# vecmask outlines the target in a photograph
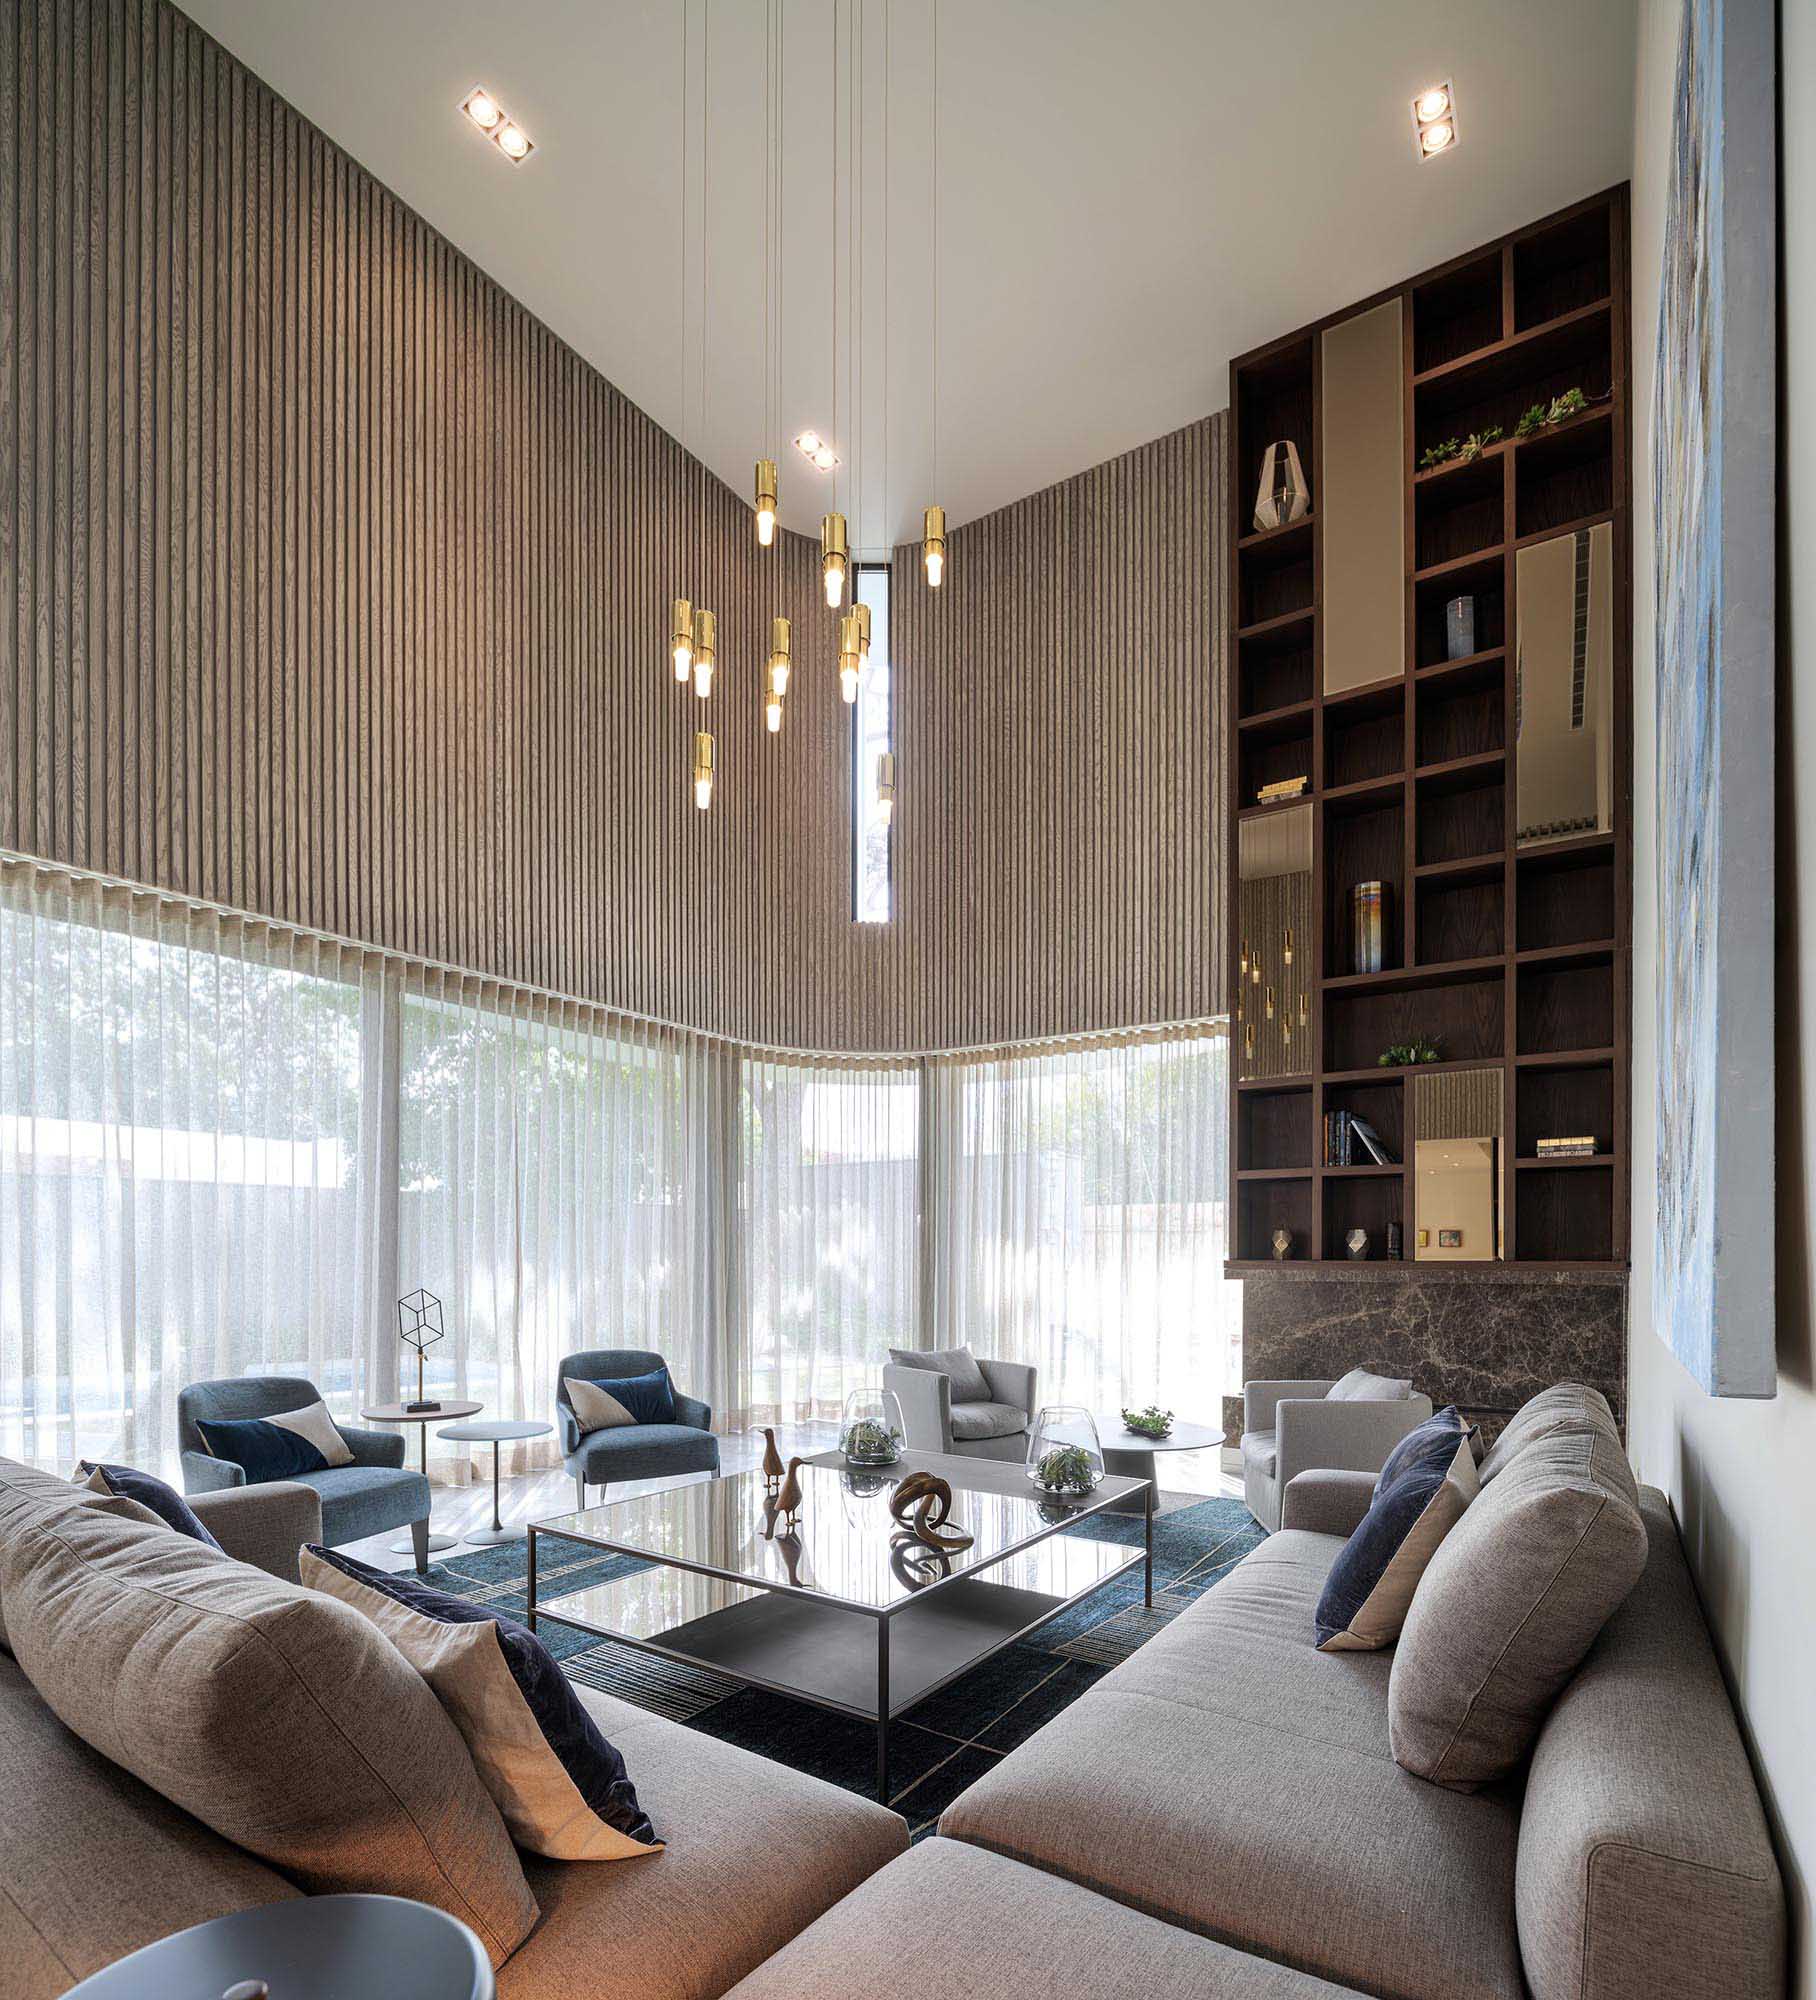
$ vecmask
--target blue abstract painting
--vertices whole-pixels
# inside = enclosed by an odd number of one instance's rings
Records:
[[[1772,843],[1771,456],[1753,466],[1757,491],[1729,491],[1738,423],[1750,450],[1757,440],[1759,273],[1772,267],[1772,206],[1731,199],[1734,90],[1758,82],[1757,36],[1765,0],[1685,0],[1666,195],[1653,420],[1652,493],[1656,557],[1656,863],[1657,1201],[1652,1298],[1657,1331],[1706,1392],[1727,1395],[1773,1394],[1771,924]],[[1759,118],[1771,129],[1769,63]]]

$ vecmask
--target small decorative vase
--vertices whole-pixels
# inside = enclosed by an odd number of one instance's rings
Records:
[[[1291,1256],[1293,1243],[1292,1233],[1284,1227],[1274,1229],[1272,1240],[1272,1255],[1275,1261],[1285,1261]]]
[[[1104,1473],[1104,1460],[1094,1420],[1089,1411],[1078,1405],[1048,1405],[1041,1408],[1029,1433],[1026,1463],[1029,1479],[1043,1492],[1061,1500],[1087,1497],[1099,1483]]]
[[[1263,531],[1284,526],[1303,518],[1310,511],[1311,499],[1296,446],[1290,439],[1269,443],[1264,453],[1253,522],[1256,531]]]
[[[1391,1222],[1387,1225],[1385,1252],[1387,1259],[1393,1261],[1401,1260],[1403,1256],[1403,1244],[1402,1225],[1397,1222]]]
[[[899,1462],[905,1430],[897,1398],[887,1390],[861,1389],[852,1391],[845,1401],[839,1447],[849,1467],[885,1467]]]
[[[1454,660],[1464,658],[1476,651],[1476,601],[1474,595],[1461,595],[1447,602],[1445,609],[1447,659]]]
[[[1349,1232],[1346,1238],[1346,1249],[1350,1260],[1361,1261],[1368,1259],[1370,1248],[1370,1239],[1367,1230],[1357,1227]]]

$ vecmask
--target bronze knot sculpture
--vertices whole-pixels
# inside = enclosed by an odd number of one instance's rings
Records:
[[[931,1549],[944,1553],[958,1552],[972,1545],[975,1537],[962,1531],[940,1532],[950,1515],[952,1494],[948,1481],[924,1471],[915,1471],[899,1482],[890,1498],[890,1512],[897,1521],[907,1523],[917,1539]]]

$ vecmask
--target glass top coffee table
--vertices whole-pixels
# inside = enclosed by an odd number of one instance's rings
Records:
[[[1144,1566],[1146,1602],[1152,1603],[1152,1524],[1147,1513],[1142,1547],[1063,1532],[1140,1495],[1143,1481],[1109,1475],[1083,1500],[1058,1502],[1036,1492],[1019,1464],[910,1452],[888,1469],[849,1469],[835,1451],[805,1462],[797,1530],[784,1532],[759,1470],[677,1487],[535,1523],[529,1529],[528,1617],[532,1630],[548,1618],[876,1724],[878,1798],[889,1802],[889,1722],[956,1677],[1134,1567]],[[949,1529],[973,1534],[971,1548],[935,1555],[890,1515],[888,1501],[896,1483],[915,1469],[935,1473],[953,1486]],[[552,1542],[645,1557],[650,1566],[606,1583],[550,1596],[538,1594],[538,1553],[553,1561]]]

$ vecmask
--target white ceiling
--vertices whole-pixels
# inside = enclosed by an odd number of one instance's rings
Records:
[[[853,383],[840,376],[834,417],[833,197],[853,13],[863,29],[863,337],[846,340],[848,276],[840,276],[838,366],[861,379],[863,507],[839,489],[860,547],[918,534],[920,506],[937,496],[955,525],[1224,406],[1229,356],[1627,175],[1631,149],[1634,0],[944,0],[939,6],[939,488],[931,455],[930,0],[778,0],[786,20],[781,438],[831,428],[851,468]],[[743,493],[763,441],[764,73],[767,0],[182,0],[194,17]],[[1407,102],[1417,87],[1448,76],[1456,81],[1460,142],[1452,156],[1417,160]],[[458,112],[475,81],[489,86],[538,144],[532,160],[513,169]],[[782,444],[782,519],[810,532],[831,500],[831,483]],[[691,59],[689,258],[681,251],[683,17]],[[889,202],[883,200],[886,101]]]

